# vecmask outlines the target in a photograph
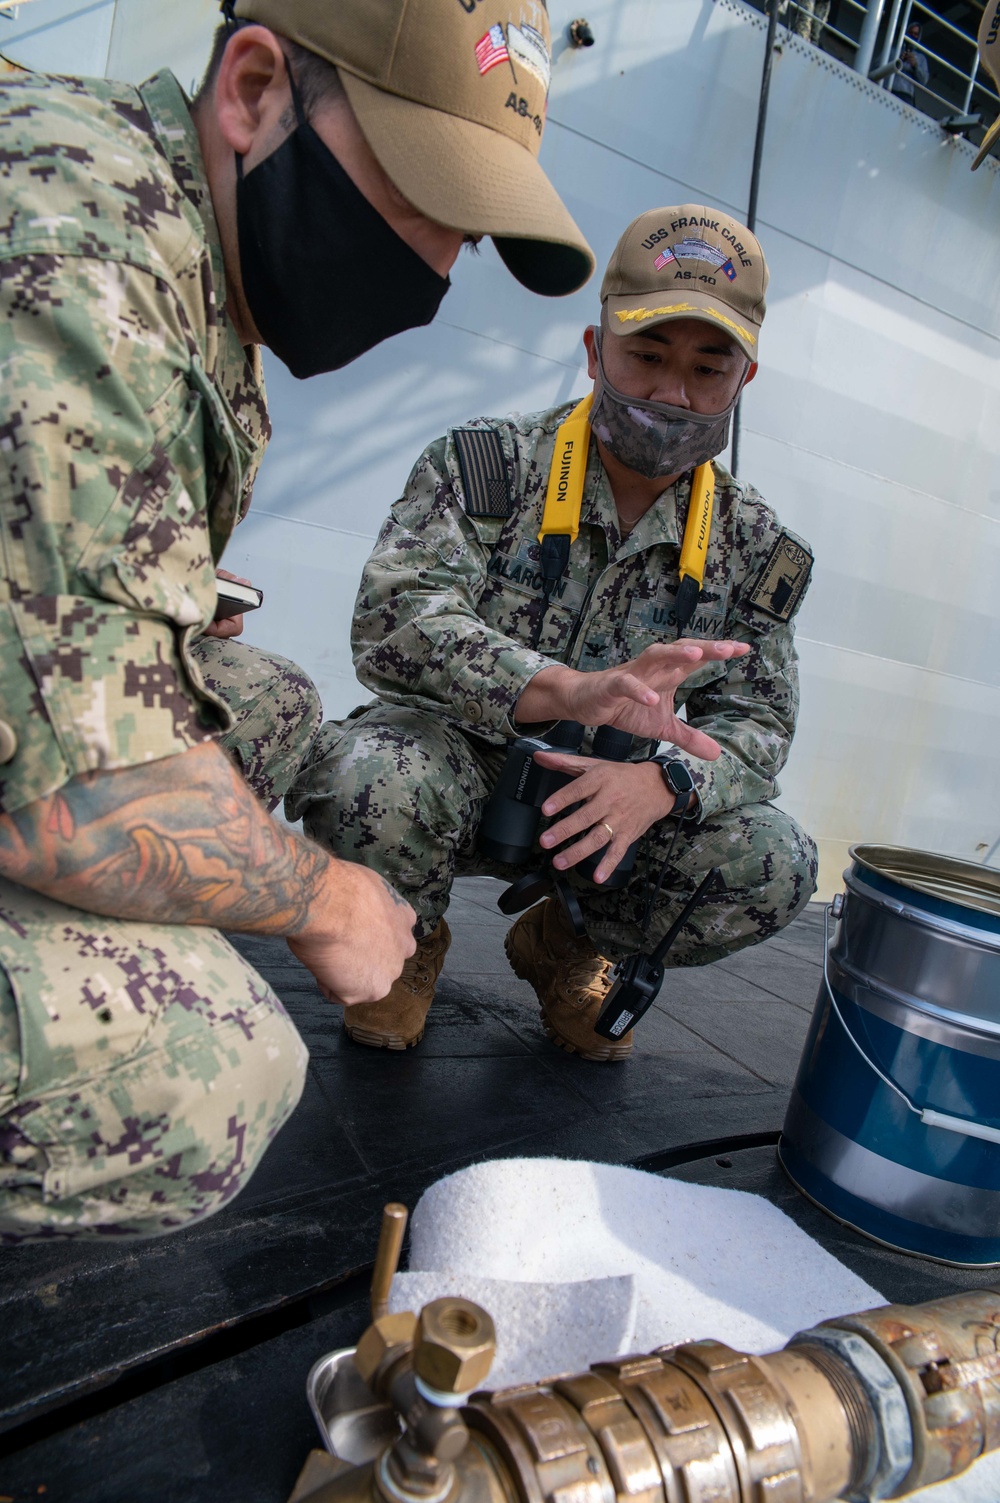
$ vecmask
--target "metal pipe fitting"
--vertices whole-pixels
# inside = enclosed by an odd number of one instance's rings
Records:
[[[364,1334],[354,1354],[339,1351],[317,1364],[310,1379],[310,1398],[332,1457],[330,1480],[295,1494],[295,1503],[550,1503],[831,1503],[838,1498],[860,1503],[900,1497],[964,1472],[978,1456],[1000,1447],[1000,1289],[988,1288],[914,1306],[893,1305],[831,1320],[795,1336],[782,1350],[755,1357],[710,1339],[594,1364],[588,1372],[492,1392],[468,1392],[484,1381],[495,1353],[494,1323],[486,1312],[466,1299],[437,1299],[417,1314],[381,1315]]]
[[[323,1486],[315,1503],[564,1503],[674,1503],[757,1503],[767,1497],[785,1503],[867,1503],[912,1492],[963,1472],[979,1455],[1000,1446],[1000,1292],[989,1288],[913,1307],[892,1306],[832,1320],[794,1337],[783,1350],[756,1357],[708,1339],[596,1364],[588,1372],[497,1392],[476,1392],[461,1409],[462,1385],[482,1381],[493,1353],[490,1317],[466,1300],[438,1300],[409,1320],[410,1341],[390,1344],[371,1327],[358,1346],[359,1372],[371,1384],[358,1406],[359,1434],[387,1434],[372,1422],[372,1406],[380,1401],[397,1413],[396,1437]],[[339,1436],[343,1462],[350,1415],[323,1415],[327,1433]],[[457,1386],[437,1387],[434,1403],[423,1395],[419,1367]],[[356,1463],[365,1446],[357,1437],[346,1445]],[[457,1407],[441,1406],[451,1392]]]
[[[400,1203],[389,1203],[384,1207],[370,1293],[371,1312],[373,1322],[388,1314],[388,1301],[392,1280],[397,1269],[408,1217],[407,1208]]]

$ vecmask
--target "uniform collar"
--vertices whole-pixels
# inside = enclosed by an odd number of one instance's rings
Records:
[[[225,282],[221,243],[203,162],[200,143],[187,98],[175,77],[169,70],[162,70],[140,85],[139,92],[149,113],[158,144],[169,163],[176,181],[201,218],[210,255],[217,300],[221,308],[225,300]]]
[[[141,84],[139,92],[150,117],[158,145],[168,161],[175,180],[200,217],[211,264],[213,303],[209,310],[209,368],[231,407],[232,413],[254,447],[255,454],[248,464],[240,515],[245,511],[255,475],[271,432],[267,408],[260,349],[256,346],[242,347],[225,312],[225,278],[222,248],[199,141],[187,98],[173,74],[165,69]]]
[[[609,478],[601,460],[596,441],[592,437],[589,453],[581,520],[601,528],[606,535],[609,557],[623,558],[663,543],[678,547],[691,493],[691,474],[686,474],[663,492],[623,541],[620,536],[618,518]]]

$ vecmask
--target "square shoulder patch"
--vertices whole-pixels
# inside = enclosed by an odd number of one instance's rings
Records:
[[[751,605],[780,621],[788,621],[801,600],[809,581],[813,560],[811,553],[798,542],[783,532],[776,541],[757,576],[748,596]]]
[[[499,433],[493,428],[458,429],[452,431],[463,487],[466,514],[471,517],[505,519],[511,515],[513,499],[511,495],[503,446]]]

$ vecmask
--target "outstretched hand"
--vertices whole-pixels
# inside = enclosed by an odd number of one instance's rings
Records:
[[[619,667],[585,673],[559,666],[544,669],[530,681],[518,700],[516,715],[519,722],[539,722],[549,719],[569,719],[587,726],[611,725],[642,738],[667,741],[692,755],[708,761],[717,759],[722,749],[715,740],[678,718],[674,706],[675,692],[691,674],[708,662],[729,660],[749,653],[749,644],[733,641],[699,641],[685,639],[672,644],[652,644],[635,659]]]

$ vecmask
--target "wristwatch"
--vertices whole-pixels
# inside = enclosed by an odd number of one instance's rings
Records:
[[[685,820],[697,818],[699,802],[694,782],[690,772],[684,763],[662,755],[650,759],[658,765],[666,785],[675,796],[675,803],[669,814]]]

